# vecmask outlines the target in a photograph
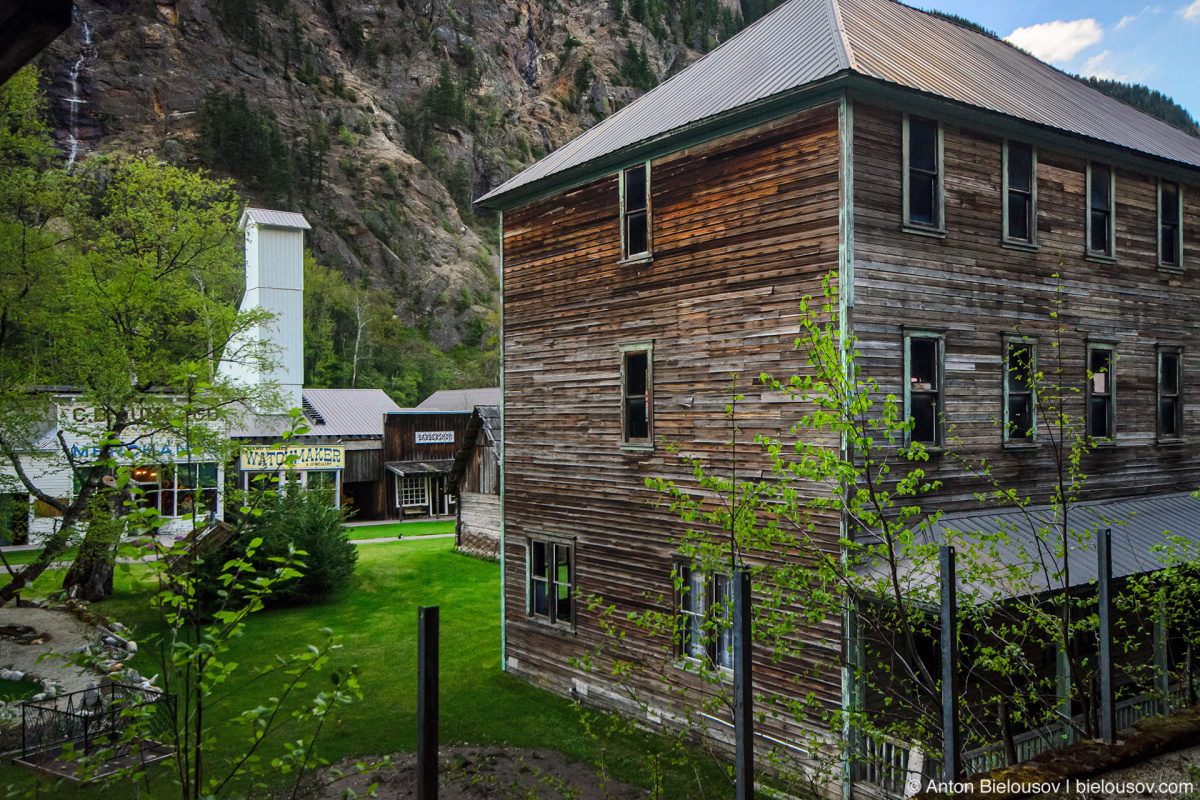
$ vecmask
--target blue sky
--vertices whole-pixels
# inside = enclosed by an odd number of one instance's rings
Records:
[[[1044,60],[1068,72],[1140,83],[1167,94],[1200,120],[1200,0],[1164,0],[1160,2],[1117,2],[1113,0],[1075,0],[1048,2],[1044,0],[924,0],[906,0],[912,5],[954,13],[973,21],[1018,44]]]

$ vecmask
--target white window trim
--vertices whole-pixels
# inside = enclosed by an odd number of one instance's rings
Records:
[[[1085,204],[1086,208],[1085,223],[1085,257],[1092,259],[1104,261],[1116,261],[1116,169],[1111,163],[1093,162],[1089,160],[1086,166],[1085,191]],[[1093,250],[1091,246],[1092,240],[1092,173],[1094,164],[1109,169],[1109,203],[1108,240],[1109,248],[1107,252]]]
[[[619,191],[619,217],[621,258],[619,263],[635,263],[653,260],[653,213],[651,203],[652,192],[651,181],[652,172],[650,160],[640,163],[645,171],[646,201],[646,229],[647,249],[642,253],[627,253],[626,230],[626,171],[639,165],[631,164],[624,167],[618,172]]]
[[[429,483],[425,475],[408,476],[394,475],[395,481],[396,508],[408,508],[427,507],[429,503]],[[420,502],[405,502],[405,482],[411,480],[419,483],[422,494]]]
[[[934,225],[911,221],[910,216],[910,115],[906,111],[902,117],[902,211],[901,228],[906,232],[943,238],[946,234],[944,206],[945,191],[944,146],[944,127],[942,121],[915,115],[936,124],[936,166],[937,172],[935,208],[938,223]]]
[[[1002,243],[1019,249],[1038,250],[1037,233],[1038,211],[1038,166],[1036,146],[1022,142],[1015,142],[1029,147],[1031,152],[1031,177],[1029,239],[1017,239],[1010,236],[1009,186],[1009,172],[1008,167],[1009,159],[1010,139],[1004,139],[1002,146]]]

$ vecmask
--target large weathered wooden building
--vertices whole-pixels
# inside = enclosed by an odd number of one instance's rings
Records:
[[[929,507],[970,514],[982,479],[949,455],[949,438],[992,465],[992,475],[1023,495],[1042,495],[1053,460],[1028,393],[1010,379],[1013,353],[1057,359],[1084,390],[1070,405],[1099,445],[1085,458],[1085,500],[1142,498],[1178,510],[1184,535],[1200,537],[1200,516],[1184,493],[1200,485],[1200,370],[1195,368],[1200,272],[1200,142],[995,39],[890,0],[791,0],[707,56],[478,201],[502,212],[503,282],[502,536],[505,669],[561,692],[587,692],[592,680],[569,663],[602,641],[602,627],[579,598],[597,595],[631,610],[672,602],[675,549],[685,527],[644,485],[649,477],[691,482],[691,470],[665,447],[675,443],[721,470],[728,467],[728,398],[731,373],[743,375],[738,420],[746,442],[759,433],[786,440],[801,410],[788,397],[750,385],[747,376],[802,374],[808,366],[796,347],[803,297],[820,295],[827,275],[837,287],[843,333],[857,338],[860,368],[903,401],[915,438],[930,447],[929,474],[945,483]],[[762,662],[764,688],[809,693],[834,708],[845,700],[837,672],[804,670]],[[832,552],[847,522],[831,512],[817,521],[817,534]],[[831,619],[810,629],[813,643],[842,641],[842,620]],[[743,454],[742,475],[768,470],[768,461]]]

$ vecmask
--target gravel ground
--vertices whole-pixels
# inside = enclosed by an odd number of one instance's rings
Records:
[[[41,678],[51,678],[60,684],[64,693],[86,688],[88,682],[98,678],[95,674],[69,664],[62,658],[48,658],[39,663],[37,658],[46,653],[62,655],[97,638],[95,629],[81,622],[72,613],[35,608],[17,608],[11,607],[0,608],[0,625],[25,625],[33,627],[40,633],[50,633],[50,639],[42,645],[21,644],[9,639],[0,640],[0,667],[34,674]]]

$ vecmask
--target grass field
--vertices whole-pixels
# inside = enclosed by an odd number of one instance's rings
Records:
[[[443,520],[439,521],[416,521],[412,522],[357,526],[350,528],[350,538],[357,540],[401,537],[406,538],[433,535],[453,534],[455,530],[455,524],[453,520]]]
[[[353,585],[329,601],[312,607],[264,611],[250,619],[244,638],[234,642],[228,659],[241,664],[235,686],[272,661],[275,654],[293,653],[320,639],[319,628],[331,627],[343,645],[334,662],[341,666],[357,665],[366,701],[349,706],[323,738],[323,755],[330,759],[414,750],[416,738],[416,652],[417,606],[438,605],[441,610],[440,726],[442,743],[499,744],[560,750],[571,760],[595,763],[602,751],[613,777],[647,787],[651,781],[645,754],[659,748],[650,734],[621,734],[600,743],[587,735],[576,710],[568,701],[517,679],[500,670],[499,566],[454,553],[451,539],[428,539],[363,545]],[[149,581],[149,566],[135,565],[118,568],[115,596],[93,608],[132,627],[141,645],[133,666],[147,676],[160,672],[151,638],[158,625],[147,601],[156,586]],[[247,730],[227,722],[279,691],[280,681],[267,678],[232,693],[209,717],[224,731],[215,750],[205,755],[210,765],[229,761]],[[685,798],[696,794],[697,772],[705,778],[706,797],[719,796],[721,780],[713,766],[697,755],[693,764],[676,766],[666,777],[666,797]],[[101,797],[97,792],[63,786],[50,792],[54,798]],[[27,776],[18,767],[0,766],[0,787]],[[285,740],[298,738],[296,731],[280,737],[266,757],[276,756]],[[47,591],[61,573],[41,579],[36,589]],[[309,693],[320,690],[323,679],[311,681]]]

